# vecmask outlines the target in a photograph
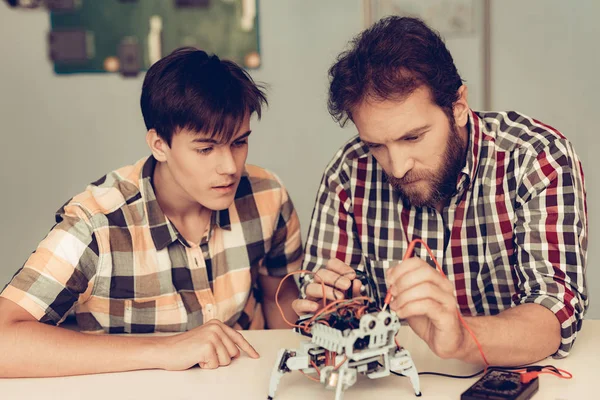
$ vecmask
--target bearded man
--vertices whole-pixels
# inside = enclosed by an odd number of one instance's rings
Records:
[[[462,315],[479,341],[490,365],[518,365],[536,361],[548,356],[563,357],[571,350],[588,304],[585,276],[587,245],[587,222],[583,170],[571,143],[554,128],[517,112],[475,112],[467,104],[467,90],[441,37],[416,18],[387,17],[359,35],[330,69],[329,112],[342,125],[351,120],[359,134],[343,145],[326,168],[317,196],[305,249],[304,268],[317,273],[302,278],[302,297],[292,304],[298,315],[315,312],[324,293],[331,300],[359,293],[361,284],[356,271],[369,275],[381,308],[386,297],[392,297],[389,305],[438,356],[477,363],[483,360],[477,345],[460,319]],[[432,251],[421,245],[402,262],[411,242],[420,238]],[[438,262],[444,274],[432,268]]]

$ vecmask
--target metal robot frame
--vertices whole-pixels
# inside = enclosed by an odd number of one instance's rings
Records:
[[[320,381],[328,389],[335,390],[335,400],[342,400],[344,391],[356,382],[358,374],[363,374],[372,379],[382,378],[390,375],[390,371],[401,373],[410,379],[416,396],[421,396],[418,372],[408,350],[397,345],[395,337],[400,327],[399,319],[394,312],[377,311],[366,313],[360,317],[358,329],[339,329],[320,323],[314,323],[310,330],[311,340],[302,343],[299,349],[281,349],[272,371],[268,399],[273,399],[281,378],[285,373],[298,370],[306,374],[317,373]],[[312,315],[306,315],[301,320],[311,319]],[[304,333],[297,328],[298,333]]]

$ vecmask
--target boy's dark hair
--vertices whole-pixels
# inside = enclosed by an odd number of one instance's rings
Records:
[[[452,57],[440,36],[419,19],[415,18],[391,16],[380,20],[371,27],[355,37],[351,42],[351,48],[339,55],[335,63],[329,70],[330,85],[328,106],[330,114],[341,126],[345,125],[348,119],[352,120],[352,110],[368,97],[374,100],[403,100],[423,84],[430,89],[433,101],[453,120],[452,106],[458,99],[458,90],[463,83],[454,63]]]
[[[256,84],[247,72],[233,62],[219,59],[216,55],[209,55],[205,52],[191,47],[177,49],[151,66],[144,79],[140,103],[147,130],[155,129],[160,137],[164,139],[170,147],[173,135],[181,129],[207,133],[215,140],[227,142],[235,135],[246,115],[252,115],[255,111],[260,119],[262,106],[267,104],[266,96],[261,85]]]

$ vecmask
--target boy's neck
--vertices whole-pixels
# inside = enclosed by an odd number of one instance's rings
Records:
[[[153,187],[159,205],[164,214],[172,220],[177,220],[182,221],[190,219],[197,220],[198,218],[205,219],[210,219],[212,210],[208,209],[189,197],[176,182],[167,167],[160,162],[157,162],[153,176]]]

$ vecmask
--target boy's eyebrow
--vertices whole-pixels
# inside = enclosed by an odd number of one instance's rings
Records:
[[[192,140],[192,143],[202,143],[219,144],[216,140],[211,138],[207,138],[197,137]],[[249,136],[252,132],[251,129],[243,134],[236,138],[235,138],[231,140],[234,141],[240,140]]]

